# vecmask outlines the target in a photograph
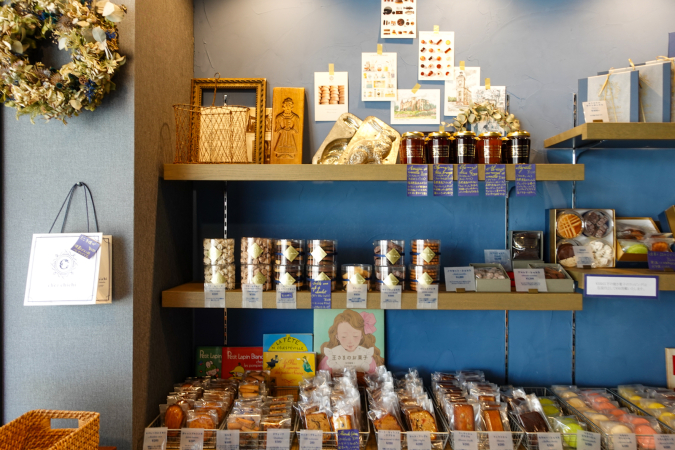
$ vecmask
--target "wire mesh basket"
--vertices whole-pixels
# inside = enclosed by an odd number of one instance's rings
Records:
[[[167,436],[166,449],[179,449],[180,447],[182,429],[169,429],[167,432]],[[204,434],[203,449],[216,449],[216,430],[204,430]],[[160,415],[155,418],[146,428],[153,428],[162,427],[162,416]],[[226,425],[226,420],[223,420],[218,427],[218,430],[224,430]]]
[[[613,399],[617,401],[621,406],[626,408],[636,415],[647,416],[655,417],[646,411],[641,408],[637,405],[624,397],[615,390],[613,389],[607,389],[607,392],[613,396]],[[659,425],[664,432],[668,434],[675,434],[675,428],[666,423],[662,421],[657,418]]]

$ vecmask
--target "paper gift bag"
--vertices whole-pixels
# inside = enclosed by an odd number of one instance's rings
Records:
[[[669,33],[669,38],[668,57],[671,58],[675,58],[675,32],[671,32],[673,33]]]
[[[639,100],[639,79],[637,71],[629,71],[631,72],[613,73],[610,75],[600,76],[596,76],[579,80],[578,85],[579,104],[590,101],[605,101],[606,103],[610,122],[638,122]],[[585,123],[583,114],[579,114],[579,124]]]
[[[668,71],[670,79],[670,118],[669,122],[675,122],[675,58],[667,58],[660,56],[658,60],[654,61],[648,61],[645,65],[655,65],[666,64],[668,68]]]

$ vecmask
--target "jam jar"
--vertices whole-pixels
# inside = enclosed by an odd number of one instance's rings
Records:
[[[461,131],[456,133],[456,162],[459,164],[476,164],[476,137],[474,132],[468,131]]]
[[[454,163],[453,158],[454,154],[453,150],[455,138],[449,132],[431,132],[428,136],[425,142],[426,152],[426,162],[429,164],[450,164]]]
[[[508,134],[510,141],[510,150],[508,154],[509,164],[528,164],[530,157],[530,133],[526,131],[516,131]]]
[[[424,148],[425,148],[424,142],[425,138],[423,133],[419,132],[407,132],[402,135],[400,147],[400,160],[401,164],[425,164]]]
[[[480,154],[477,147],[478,161],[479,164],[500,164],[502,160],[502,137],[500,133],[496,132],[486,132],[481,134],[480,135],[481,142],[480,149]]]
[[[502,143],[501,150],[501,163],[503,164],[507,164],[508,162],[509,157],[510,153],[510,139],[507,137],[502,137],[501,139]]]

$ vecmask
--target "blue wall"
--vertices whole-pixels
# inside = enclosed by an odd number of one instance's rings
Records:
[[[611,67],[623,67],[629,57],[638,63],[665,54],[675,8],[673,1],[644,1],[637,10],[633,2],[622,0],[579,1],[575,0],[491,0],[456,2],[425,0],[419,4],[418,29],[429,30],[438,23],[442,30],[455,30],[458,46],[455,60],[465,60],[468,66],[480,65],[482,77],[490,77],[493,85],[506,85],[511,98],[511,110],[533,136],[536,162],[570,162],[569,153],[542,151],[544,139],[571,127],[571,94],[576,91],[577,79]],[[329,63],[350,74],[350,111],[360,117],[375,115],[389,123],[389,103],[359,101],[361,51],[375,51],[377,43],[384,43],[384,50],[398,52],[399,88],[415,85],[417,40],[379,40],[378,11],[380,0],[274,1],[195,0],[195,77],[211,77],[216,70],[224,77],[266,77],[270,90],[276,86],[301,86],[307,89],[305,161],[309,161],[333,124],[313,122],[313,71],[326,71]],[[406,198],[404,182],[283,182],[245,183],[228,183],[229,235],[339,239],[339,262],[372,262],[371,240],[382,237],[408,239],[419,237],[442,238],[443,266],[482,262],[483,249],[504,247],[504,200],[482,198]],[[664,347],[675,346],[675,335],[668,330],[675,294],[662,292],[658,301],[632,301],[612,299],[584,299],[584,310],[576,314],[576,379],[579,384],[612,385],[622,382],[665,384]],[[424,371],[482,368],[497,382],[505,381],[505,312],[415,311],[387,311],[387,364],[396,370],[415,365]],[[656,216],[675,201],[675,180],[670,176],[675,159],[675,151],[602,150],[585,153],[580,162],[586,164],[586,180],[578,184],[578,206],[615,208],[618,216]],[[572,312],[518,312],[509,312],[508,382],[533,385],[572,382]],[[230,345],[259,345],[262,332],[312,331],[311,311],[261,311],[229,310],[228,331]],[[546,208],[570,207],[571,183],[538,183],[538,197],[511,199],[510,228],[544,230]],[[200,238],[222,235],[222,183],[197,183]],[[195,311],[195,344],[206,345],[222,344],[222,312]],[[424,82],[423,87],[444,89],[441,82]],[[433,127],[397,127],[400,132]],[[199,279],[201,258],[196,258],[195,276]]]

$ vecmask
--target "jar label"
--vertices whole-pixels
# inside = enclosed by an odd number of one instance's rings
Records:
[[[263,249],[256,243],[254,242],[253,244],[249,246],[248,250],[248,254],[253,258],[257,258],[263,253]]]
[[[211,247],[209,251],[209,257],[211,260],[214,265],[215,263],[215,261],[222,255],[222,251],[215,247]]]
[[[407,146],[406,149],[406,154],[408,159],[413,158],[422,157],[424,152],[424,148],[423,144],[412,143],[409,141]]]
[[[360,285],[365,283],[366,280],[362,275],[358,273],[354,273],[350,279],[350,281],[352,284],[356,284]]]
[[[252,278],[252,282],[255,284],[261,285],[265,283],[267,280],[267,279],[262,273],[258,273]]]
[[[395,286],[399,284],[399,280],[398,279],[394,274],[390,273],[384,280],[384,284],[385,284],[389,286]]]
[[[388,260],[393,266],[400,258],[400,254],[395,248],[391,250],[386,254],[387,261]]]
[[[288,246],[284,252],[285,257],[288,261],[293,262],[296,257],[297,257],[299,253],[294,247],[290,246]]]
[[[530,148],[529,145],[518,144],[514,142],[512,142],[511,147],[511,152],[514,157],[523,158],[525,158],[529,156],[529,152]]]
[[[287,272],[280,278],[280,283],[286,286],[290,286],[294,284],[297,280],[291,275]]]
[[[315,261],[315,262],[319,262],[328,254],[321,247],[317,246],[311,253]]]
[[[468,144],[464,143],[458,143],[457,146],[457,153],[458,157],[475,157],[475,144],[471,143]]]
[[[427,247],[423,250],[422,255],[423,259],[428,263],[429,263],[433,260],[436,255],[431,248]]]
[[[447,145],[440,145],[437,143],[433,143],[432,146],[432,155],[435,157],[449,157],[449,146]]]
[[[331,279],[323,272],[322,272],[314,279],[321,281],[328,281]]]
[[[421,284],[426,285],[430,285],[432,284],[434,280],[430,277],[428,273],[425,272],[422,276],[418,281]]]

